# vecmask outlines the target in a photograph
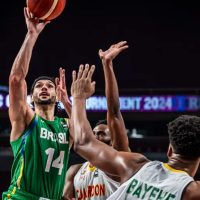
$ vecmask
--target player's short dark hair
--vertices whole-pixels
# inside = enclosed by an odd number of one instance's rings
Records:
[[[43,80],[50,80],[56,87],[55,78],[54,77],[46,76],[39,76],[39,77],[35,79],[31,87],[30,93],[32,94],[35,86],[38,81]]]
[[[100,120],[93,126],[95,127],[101,124],[107,125],[107,119],[102,119],[104,120]]]
[[[200,156],[200,117],[188,115],[181,115],[173,121],[168,124],[168,129],[169,139],[175,153],[179,154],[185,157],[192,158],[196,158]]]

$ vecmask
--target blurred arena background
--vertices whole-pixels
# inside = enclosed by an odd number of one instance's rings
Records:
[[[96,71],[94,77],[97,83],[95,96],[88,101],[88,116],[93,126],[100,119],[104,119],[106,106],[104,96],[104,79],[102,67],[97,53],[99,48],[106,49],[112,44],[122,40],[127,40],[130,47],[114,61],[116,75],[121,96],[120,103],[130,142],[131,150],[146,154],[151,159],[157,159],[165,161],[168,144],[167,129],[167,123],[181,114],[192,114],[199,115],[200,103],[200,84],[199,73],[200,59],[200,19],[199,6],[193,2],[177,0],[149,1],[145,0],[139,1],[130,1],[126,0],[118,2],[113,0],[94,1],[90,0],[69,0],[65,9],[61,16],[49,24],[41,35],[34,49],[29,72],[27,78],[28,87],[36,77],[40,75],[57,76],[59,67],[66,68],[67,87],[70,91],[72,69],[78,69],[79,64],[83,63],[96,64]],[[1,2],[0,24],[1,28],[0,33],[0,194],[7,189],[10,182],[10,171],[13,158],[9,143],[10,125],[8,114],[8,78],[12,63],[23,41],[26,30],[23,14],[23,9],[26,0],[12,2],[6,1]],[[70,164],[82,162],[81,158],[72,151],[71,155]],[[65,116],[64,112],[60,109],[60,115]],[[200,177],[199,172],[195,178]]]

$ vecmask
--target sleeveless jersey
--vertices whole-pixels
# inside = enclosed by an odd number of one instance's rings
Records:
[[[119,183],[113,180],[107,176],[104,172],[100,170],[95,167],[91,167],[89,162],[85,162],[74,177],[74,181],[75,195],[77,200],[104,200],[108,198],[119,186]]]
[[[165,163],[157,161],[153,161],[147,163],[135,174],[127,181],[121,185],[117,191],[107,199],[110,200],[181,200],[182,194],[185,188],[190,182],[195,180],[186,173],[186,172],[179,170],[174,169]]]
[[[35,115],[29,126],[27,128],[23,133],[21,137],[11,143],[12,151],[13,149],[14,159],[11,172],[12,179],[11,184],[8,191],[3,194],[3,199],[27,199],[31,200],[54,199],[61,199],[65,180],[65,176],[68,165],[69,149],[69,127],[64,118],[60,118],[56,117],[54,121],[48,121],[44,119],[39,116]]]

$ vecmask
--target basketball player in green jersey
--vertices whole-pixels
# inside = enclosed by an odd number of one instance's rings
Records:
[[[200,200],[200,181],[194,181],[193,178],[197,171],[200,163],[200,117],[187,115],[182,115],[168,124],[169,142],[170,140],[169,148],[167,153],[168,159],[168,163],[163,163],[159,161],[150,161],[142,154],[130,152],[120,152],[103,143],[96,139],[91,128],[87,118],[85,106],[86,104],[86,99],[90,97],[95,91],[95,82],[92,81],[92,76],[96,67],[80,66],[78,74],[73,71],[73,81],[71,89],[71,93],[73,97],[72,114],[72,120],[75,125],[74,128],[74,150],[81,156],[106,173],[115,176],[121,177],[121,185],[107,200],[182,200]]]
[[[27,103],[27,88],[25,79],[27,75],[33,48],[40,33],[49,22],[41,22],[30,13],[26,7],[24,11],[25,18],[28,31],[22,46],[13,64],[9,78],[9,96],[10,100],[9,115],[12,127],[10,138],[11,145],[14,156],[14,162],[13,160],[11,183],[8,191],[3,193],[3,200],[13,199],[18,200],[58,200],[62,198],[63,189],[68,162],[69,150],[72,140],[70,140],[69,131],[70,127],[69,126],[68,120],[54,116],[57,95],[59,95],[60,99],[67,109],[67,103],[64,74],[64,70],[60,68],[60,77],[56,79],[57,85],[52,77],[44,76],[40,77],[34,81],[31,91],[32,100],[34,105],[35,112],[31,109]]]

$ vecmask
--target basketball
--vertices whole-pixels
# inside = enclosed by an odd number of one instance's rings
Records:
[[[27,0],[27,6],[29,9],[32,14],[33,12],[33,15],[41,20],[49,21],[56,18],[62,13],[64,9],[66,4],[66,0]]]

